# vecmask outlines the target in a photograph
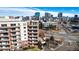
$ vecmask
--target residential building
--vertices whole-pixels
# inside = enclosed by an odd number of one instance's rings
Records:
[[[30,40],[32,44],[33,43],[37,43],[38,39],[39,35],[38,37],[39,31],[38,33],[39,29],[39,21],[37,20],[31,20],[23,21],[21,17],[17,19],[16,19],[13,17],[14,18],[10,17],[1,17],[0,20],[0,50],[19,50],[20,49],[20,45],[22,45],[18,43],[22,41],[26,41]]]
[[[30,20],[30,17],[28,16],[22,16],[22,20],[25,21]]]
[[[19,48],[19,43],[18,45],[19,41],[24,40],[28,40],[27,26],[27,22],[25,22],[17,21],[19,22],[15,21],[7,21],[9,22],[5,21],[0,21],[0,50],[18,50]]]
[[[33,43],[37,43],[39,36],[39,31],[38,33],[39,29],[39,21],[37,20],[32,20],[28,21],[28,40],[32,42]]]
[[[28,40],[27,31],[27,22],[20,21],[23,19],[20,18],[16,18],[15,20],[15,18],[11,16],[9,17],[0,17],[0,50],[18,50],[19,48],[19,43],[18,42],[22,40]]]

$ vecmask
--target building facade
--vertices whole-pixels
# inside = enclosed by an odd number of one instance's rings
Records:
[[[39,36],[39,20],[32,20],[28,21],[28,40],[32,42],[33,43],[37,43]]]
[[[37,20],[33,20],[21,21],[22,19],[21,17],[18,21],[18,19],[14,19],[10,18],[11,19],[7,18],[0,18],[0,50],[11,50],[9,51],[13,50],[11,51],[18,50],[20,49],[20,45],[22,45],[18,43],[22,41],[26,41],[30,40],[32,44],[33,43],[37,43],[38,39],[39,35],[38,37],[39,31],[38,33],[39,27],[39,21]],[[3,19],[3,20],[2,21],[2,19]]]
[[[19,48],[19,43],[18,45],[19,41],[24,40],[28,40],[27,27],[27,23],[25,22],[14,22],[16,21],[12,22],[14,21],[10,22],[2,21],[4,22],[0,22],[0,50],[18,50]]]

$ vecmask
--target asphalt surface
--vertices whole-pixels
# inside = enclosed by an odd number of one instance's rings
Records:
[[[61,31],[57,33],[50,32],[55,36],[62,36],[64,38],[64,42],[62,43],[65,43],[61,46],[60,46],[56,49],[54,50],[57,51],[73,51],[78,47],[76,43],[77,40],[78,42],[79,38],[79,37],[74,35],[72,35],[72,34],[67,28],[62,26],[63,25],[59,25],[59,26],[61,29]],[[46,46],[44,46],[43,49],[45,51],[54,51],[50,49],[53,47],[49,48]],[[51,44],[50,42],[49,44]]]

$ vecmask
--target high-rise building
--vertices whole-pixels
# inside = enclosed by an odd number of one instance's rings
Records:
[[[78,15],[74,15],[75,18],[78,18]]]
[[[53,15],[51,15],[51,18],[53,18]]]
[[[63,16],[61,11],[59,14],[58,12],[58,16],[59,18]]]
[[[39,20],[40,16],[40,12],[36,12],[34,16],[35,16],[36,20]]]
[[[48,21],[51,16],[51,14],[49,13],[45,13],[45,20]]]
[[[36,12],[35,15],[35,17],[40,17],[40,12]]]
[[[51,16],[51,14],[49,13],[45,13],[45,17],[50,18]]]

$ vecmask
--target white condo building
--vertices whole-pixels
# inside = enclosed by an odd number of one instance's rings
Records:
[[[39,23],[37,22],[40,22],[36,20],[32,21],[34,20],[22,21],[22,18],[20,17],[13,17],[9,16],[11,17],[0,17],[0,50],[18,50],[19,48],[19,44],[20,46],[19,41],[28,40],[29,40],[34,43],[35,42],[38,40],[38,36],[39,32],[38,34],[39,27]]]

